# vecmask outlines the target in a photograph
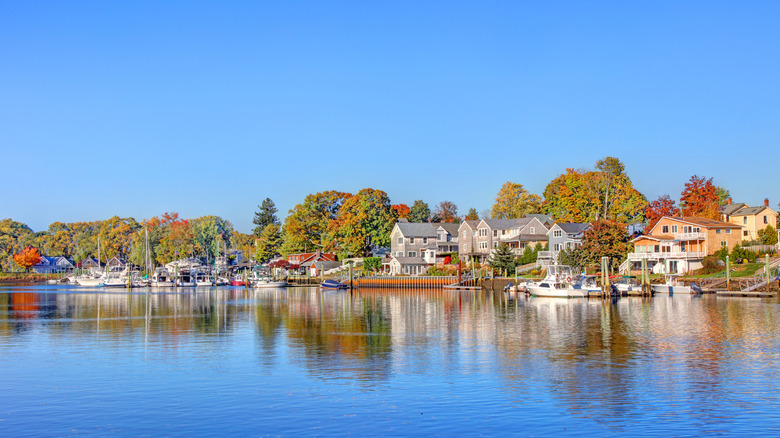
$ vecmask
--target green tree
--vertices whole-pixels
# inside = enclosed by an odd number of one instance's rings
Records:
[[[489,265],[500,272],[514,273],[514,271],[516,264],[515,256],[511,248],[505,243],[501,243],[497,248],[493,250],[492,255],[489,261]]]
[[[506,182],[498,192],[491,210],[491,218],[504,219],[520,218],[527,214],[540,213],[542,201],[538,195],[530,193],[520,184],[510,182]]]
[[[408,217],[409,222],[427,222],[431,217],[431,212],[428,204],[421,200],[415,200],[411,208],[411,211]]]
[[[778,239],[777,230],[771,225],[767,225],[767,227],[763,229],[758,231],[758,240],[760,244],[765,245],[774,245],[778,243]]]
[[[557,260],[558,264],[570,266],[574,268],[580,268],[592,262],[586,253],[579,248],[565,248],[558,252]]]
[[[259,236],[263,232],[267,225],[280,223],[276,215],[277,211],[275,204],[270,198],[266,198],[258,208],[260,210],[254,213],[253,224],[255,224],[254,232],[255,236]]]
[[[722,187],[716,186],[716,188],[715,193],[718,198],[718,202],[719,206],[727,205],[728,203],[728,198],[730,198],[730,191]]]
[[[476,208],[471,207],[473,208],[470,208],[466,216],[465,215],[465,220],[479,220],[479,215],[476,209]]]
[[[379,257],[367,257],[363,259],[363,269],[364,273],[372,272],[376,272],[382,269],[382,259]]]
[[[257,239],[255,258],[259,263],[266,263],[274,257],[277,256],[282,245],[282,237],[279,225],[274,223],[270,223],[265,228]]]
[[[617,198],[615,191],[615,187],[621,177],[625,177],[625,167],[621,161],[617,158],[608,156],[598,161],[596,165],[597,177],[597,181],[603,206],[603,213],[601,217],[608,220],[611,206]]]

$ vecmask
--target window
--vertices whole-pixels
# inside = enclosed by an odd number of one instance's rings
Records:
[[[725,247],[727,246],[727,242],[725,241],[721,241],[720,244],[721,242],[721,247]]]
[[[743,218],[743,224],[747,224],[747,216],[746,216],[744,217]]]
[[[669,226],[667,225],[663,225],[662,228],[662,233],[666,234],[669,233]]]
[[[415,257],[417,256],[417,252],[415,251],[409,251],[408,253],[408,257]]]
[[[555,245],[554,243],[554,251],[560,251],[561,249],[561,245],[556,243]]]
[[[553,235],[553,237],[562,237],[562,230],[554,230]]]
[[[498,235],[498,230],[493,230],[493,237],[497,237]]]
[[[660,249],[659,245],[654,245],[654,252],[660,252],[659,249]]]
[[[484,250],[488,249],[488,243],[486,242],[480,242],[479,245],[479,249]]]
[[[750,234],[749,233],[746,229],[744,232],[743,230],[743,236],[746,237]]]
[[[721,229],[716,229],[716,234],[721,234]]]
[[[482,237],[486,237],[488,235],[487,232],[488,231],[487,228],[481,228],[477,231],[479,231],[479,236]]]
[[[672,225],[671,228],[672,233],[677,233],[678,231],[678,226],[676,225]]]
[[[396,252],[396,257],[404,257],[404,252],[402,251],[398,251],[400,252]]]
[[[768,220],[766,215],[764,216],[763,217],[763,222],[764,224],[768,224]]]
[[[426,237],[424,238],[423,239],[423,244],[428,244],[428,238]]]
[[[410,237],[410,244],[414,244],[415,243],[415,239],[414,237]]]
[[[496,241],[497,242],[493,242],[493,248],[497,248],[498,246],[498,242]]]
[[[504,235],[506,234],[506,230],[502,230],[501,234]]]
[[[403,244],[403,237],[399,237],[397,240],[398,245],[399,244]]]
[[[726,229],[725,232],[725,234],[731,234],[731,229]]]
[[[530,227],[530,234],[535,234],[535,229],[534,227]]]

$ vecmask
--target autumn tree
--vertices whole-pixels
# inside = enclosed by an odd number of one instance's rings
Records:
[[[453,203],[449,201],[442,201],[437,207],[434,213],[435,221],[447,223],[460,222],[460,219],[458,215],[458,210],[457,206]]]
[[[719,219],[719,199],[716,192],[717,188],[713,183],[712,178],[700,177],[694,174],[685,185],[685,187],[681,194],[680,205],[683,216],[696,216],[713,219]]]
[[[411,209],[405,204],[395,204],[397,205],[392,205],[393,210],[394,210],[397,217],[398,218],[404,218],[408,219],[411,213]]]
[[[389,198],[384,191],[367,188],[360,191],[355,195],[345,200],[338,213],[337,217],[329,224],[325,249],[329,251],[337,252],[343,256],[364,256],[368,254],[372,247],[385,247],[390,245],[390,233],[396,220],[395,213],[391,206]]]
[[[313,251],[324,248],[329,225],[337,217],[344,202],[350,198],[352,194],[335,191],[327,191],[307,195],[303,203],[297,205],[290,210],[285,222],[283,231],[284,235],[281,251],[283,255],[304,251]]]
[[[681,213],[680,209],[675,205],[675,201],[671,199],[669,195],[665,194],[666,195],[660,196],[649,204],[645,211],[645,215],[648,221],[645,227],[646,232],[649,232],[662,217],[679,217]]]
[[[262,231],[270,224],[280,224],[279,220],[276,215],[277,209],[274,202],[270,198],[266,198],[258,208],[260,209],[254,213],[253,224],[255,224],[254,232],[255,236],[259,236]]]
[[[230,247],[233,227],[229,221],[217,216],[210,215],[197,218],[190,221],[191,232],[193,237],[193,245],[195,254],[204,257],[209,261],[213,261],[217,257],[219,252],[218,248],[225,245]]]
[[[14,262],[28,272],[31,267],[39,263],[41,259],[41,256],[37,248],[32,247],[28,246],[15,255],[13,256]]]
[[[510,182],[506,182],[498,192],[491,210],[491,218],[504,219],[520,218],[529,213],[540,213],[542,201],[538,195],[530,193],[521,184]]]
[[[479,215],[476,209],[476,208],[471,207],[465,217],[465,220],[479,220]]]
[[[409,222],[427,222],[431,217],[431,212],[428,204],[421,200],[416,200],[410,209],[410,213],[408,217]]]
[[[578,251],[587,256],[585,260],[585,264],[599,264],[601,257],[609,257],[610,262],[610,266],[615,267],[620,265],[626,257],[630,249],[629,238],[626,225],[615,221],[607,220],[599,220],[591,223],[589,227],[583,232],[582,244]]]
[[[624,173],[617,173],[621,168],[619,161],[611,164],[603,164],[600,169],[594,171],[567,169],[565,173],[552,180],[545,188],[543,210],[559,221],[584,223],[593,221],[606,216],[611,219],[623,223],[637,223],[644,220],[644,213],[648,203],[646,198],[634,188],[628,176]]]
[[[0,220],[0,271],[7,271],[14,268],[14,264],[13,256],[20,251],[33,240],[35,234],[31,228],[25,224],[9,219]]]
[[[267,262],[279,254],[279,250],[282,244],[282,237],[279,225],[270,222],[265,228],[257,239],[255,254],[255,259],[262,264]]]

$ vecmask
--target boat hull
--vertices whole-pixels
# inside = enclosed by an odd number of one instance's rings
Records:
[[[526,288],[531,294],[532,296],[541,297],[571,298],[588,298],[588,291],[581,289],[574,289],[569,287],[560,289],[554,288],[535,286],[530,286]]]

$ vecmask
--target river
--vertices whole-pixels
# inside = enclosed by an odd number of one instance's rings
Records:
[[[702,435],[743,436],[747,434],[777,435],[780,424],[780,305],[776,299],[727,298],[711,296],[662,296],[609,300],[514,298],[502,294],[441,291],[335,292],[309,288],[278,290],[218,289],[164,293],[111,291],[64,286],[1,286],[0,291],[0,433],[4,436],[60,436],[92,434],[126,436],[322,435],[389,436],[428,435],[487,436]]]

